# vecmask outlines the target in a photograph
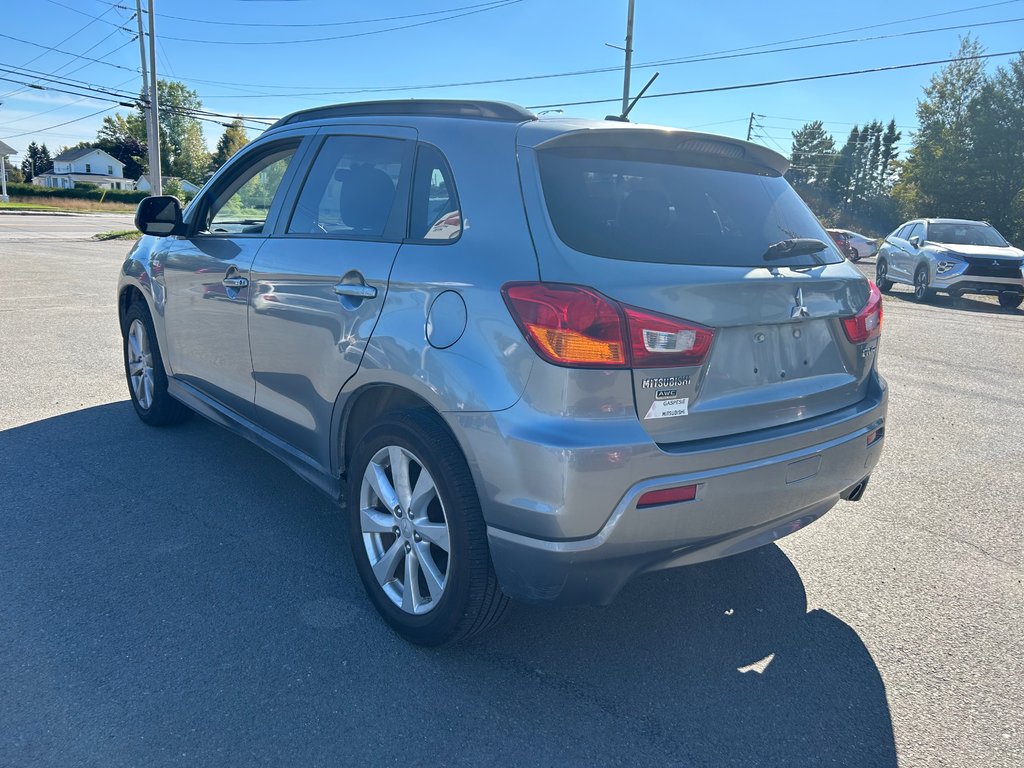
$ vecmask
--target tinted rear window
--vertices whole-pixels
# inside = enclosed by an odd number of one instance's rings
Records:
[[[783,177],[697,166],[692,160],[668,151],[615,148],[552,148],[538,152],[542,184],[548,212],[559,238],[573,249],[599,257],[648,262],[727,266],[806,266],[843,261],[820,224]],[[829,246],[820,253],[767,262],[762,258],[770,245],[791,238],[813,238],[822,240]]]

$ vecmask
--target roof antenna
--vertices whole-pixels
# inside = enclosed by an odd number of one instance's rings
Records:
[[[608,115],[605,119],[607,120],[623,122],[629,122],[628,115],[640,99],[646,92],[660,74],[660,72],[655,72],[654,74],[633,100],[629,104],[621,115]]]

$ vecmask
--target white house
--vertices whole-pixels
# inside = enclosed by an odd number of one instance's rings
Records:
[[[161,176],[161,182],[164,187],[172,180],[176,181],[181,187],[184,192],[193,197],[200,191],[201,187],[183,178],[167,176]],[[147,176],[143,175],[135,182],[135,190],[149,192],[151,189],[151,185]]]
[[[132,181],[123,177],[124,164],[102,149],[91,147],[66,150],[53,159],[53,171],[36,175],[32,179],[33,185],[64,189],[74,188],[76,184],[86,182],[107,189],[130,190],[134,186]]]

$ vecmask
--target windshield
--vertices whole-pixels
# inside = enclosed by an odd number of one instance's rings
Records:
[[[928,225],[927,239],[932,242],[955,245],[968,245],[1004,247],[1009,245],[994,228],[985,224],[961,223],[932,223]]]
[[[774,266],[808,266],[844,260],[811,212],[783,177],[680,164],[679,154],[660,150],[586,147],[542,150],[538,154],[542,184],[548,212],[559,238],[573,249],[604,258],[650,262],[723,266],[764,267],[769,246],[795,238],[814,238],[831,244],[819,253],[799,253],[769,262]]]

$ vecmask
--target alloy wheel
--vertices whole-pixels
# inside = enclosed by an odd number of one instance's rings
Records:
[[[128,347],[128,368],[131,385],[138,404],[142,409],[148,410],[153,404],[154,382],[153,356],[145,325],[140,319],[135,319],[131,324],[127,335]]]
[[[919,269],[915,275],[914,284],[914,294],[916,299],[922,300],[926,297],[928,288],[928,281],[927,274],[924,269]]]
[[[427,613],[437,606],[448,584],[451,545],[447,517],[434,480],[421,461],[410,450],[391,444],[377,451],[367,465],[360,486],[360,526],[365,550],[374,576],[385,595],[404,612],[415,615]]]

